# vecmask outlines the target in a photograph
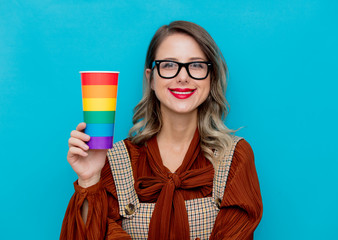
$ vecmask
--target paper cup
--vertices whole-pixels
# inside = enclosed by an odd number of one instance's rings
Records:
[[[114,130],[115,120],[116,104],[118,81],[119,72],[113,71],[81,71],[82,98],[84,122],[86,122],[86,126],[85,133],[91,137],[87,143],[90,149],[108,149],[112,148],[113,144]]]

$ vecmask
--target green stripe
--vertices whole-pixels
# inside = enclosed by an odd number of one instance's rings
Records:
[[[83,111],[84,118],[84,122],[89,123],[115,123],[115,111]]]

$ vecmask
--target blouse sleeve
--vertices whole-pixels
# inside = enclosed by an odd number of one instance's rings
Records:
[[[68,205],[63,222],[60,237],[61,240],[85,240],[104,239],[108,240],[119,239],[132,239],[121,227],[121,218],[119,214],[119,209],[116,191],[108,160],[103,168],[100,181],[96,184],[87,188],[82,188],[75,181],[74,184],[75,191]],[[81,208],[85,199],[88,201],[88,212],[86,224],[84,224],[81,213]]]
[[[253,239],[253,233],[260,221],[262,216],[262,212],[263,208],[258,179],[255,166],[253,152],[248,142],[244,140],[240,140],[236,147],[231,166],[222,202],[215,223],[210,239],[245,240]]]

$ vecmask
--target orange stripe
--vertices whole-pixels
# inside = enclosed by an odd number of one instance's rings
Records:
[[[117,85],[83,85],[82,88],[82,97],[85,98],[116,98],[117,94]]]

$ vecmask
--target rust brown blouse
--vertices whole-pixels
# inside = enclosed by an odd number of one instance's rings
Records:
[[[238,142],[234,154],[220,210],[217,216],[213,230],[209,239],[253,239],[253,233],[259,223],[262,216],[262,202],[257,174],[255,168],[253,152],[249,144],[243,139]],[[129,235],[122,229],[116,190],[109,164],[107,160],[101,174],[101,180],[96,184],[88,188],[82,188],[74,181],[75,192],[70,201],[63,221],[60,239],[78,240],[91,239],[89,240],[105,239],[109,240],[116,239],[131,239]],[[145,147],[140,147],[133,144],[128,140],[124,140],[130,155],[133,171],[134,178],[136,182],[142,177],[155,175],[144,160],[146,154]],[[182,191],[182,195],[185,200],[211,196],[211,191]],[[211,164],[206,158],[197,158],[190,167],[194,169],[198,169],[207,167]],[[86,225],[84,224],[81,214],[81,207],[85,199],[87,199],[89,208]],[[208,189],[212,189],[212,181],[209,187]]]

